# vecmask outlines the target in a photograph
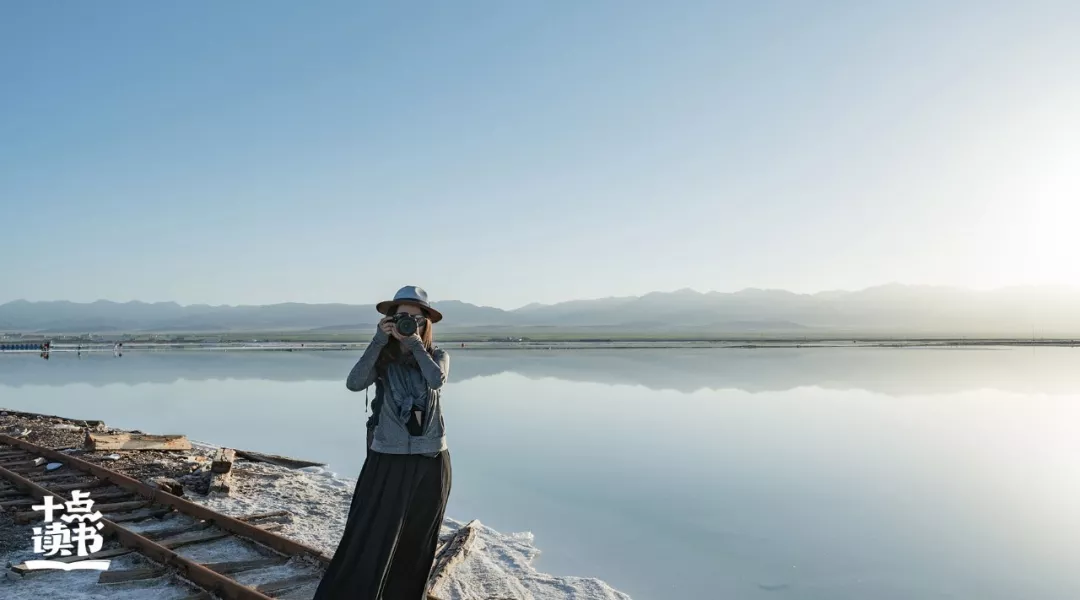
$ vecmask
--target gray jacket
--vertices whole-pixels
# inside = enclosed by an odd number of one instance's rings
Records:
[[[421,454],[434,455],[447,449],[441,405],[441,388],[446,381],[449,370],[449,355],[437,346],[430,354],[419,339],[410,338],[403,342],[403,350],[411,354],[416,364],[406,364],[403,360],[389,364],[383,373],[377,373],[375,366],[379,355],[390,339],[386,333],[379,329],[348,376],[346,386],[351,391],[362,391],[377,382],[377,401],[373,406],[376,423],[370,450],[391,454]],[[406,424],[414,407],[418,407],[425,412],[419,435],[411,435]]]

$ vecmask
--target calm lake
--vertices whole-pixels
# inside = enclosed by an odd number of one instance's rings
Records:
[[[949,349],[831,348],[748,350],[455,350],[451,347],[451,373],[444,399],[454,473],[449,516],[462,521],[475,518],[503,532],[532,531],[542,552],[536,567],[552,574],[599,577],[638,600],[700,598],[834,600],[1019,599],[1076,600],[1080,591],[1080,348]],[[363,461],[365,394],[347,392],[343,382],[358,352],[127,352],[124,356],[56,354],[47,362],[36,356],[0,355],[0,407],[87,418],[154,433],[183,433],[196,440],[325,461],[339,474],[355,478]]]

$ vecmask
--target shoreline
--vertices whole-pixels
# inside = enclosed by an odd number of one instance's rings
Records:
[[[237,517],[249,514],[287,512],[280,534],[331,556],[343,532],[355,481],[318,465],[296,469],[263,462],[239,460],[233,464],[234,485],[228,496],[208,495],[210,459],[221,446],[211,442],[190,440],[191,450],[169,451],[143,450],[117,451],[92,451],[81,449],[83,437],[88,430],[122,434],[139,431],[107,427],[106,423],[0,408],[0,431],[18,430],[27,441],[57,450],[72,449],[81,457],[150,484],[161,478],[173,479],[182,484],[184,498],[226,515]],[[629,596],[594,578],[540,574],[531,564],[541,552],[534,544],[531,532],[503,534],[485,526],[479,520],[471,522],[478,536],[462,561],[429,592],[441,600],[486,600],[493,597],[508,600],[630,600]],[[0,526],[0,562],[15,564],[32,557],[28,527],[9,527],[5,521]],[[440,534],[450,535],[466,523],[446,517]],[[54,577],[59,592],[66,584],[63,577]],[[26,598],[36,597],[28,592]]]
[[[933,340],[924,339],[866,340],[798,340],[794,339],[742,340],[674,340],[571,340],[549,341],[456,341],[442,340],[435,342],[448,350],[461,351],[498,350],[535,351],[568,350],[695,349],[737,350],[768,349],[836,348],[959,348],[1080,347],[1080,340],[1068,339],[1040,340],[1006,339],[955,339]],[[364,350],[368,342],[333,342],[327,341],[305,342],[265,341],[235,342],[153,342],[123,341],[123,347],[118,347],[112,342],[103,342],[79,344],[66,342],[51,344],[47,353],[102,353],[192,351],[231,352],[323,352]],[[35,345],[31,348],[0,349],[0,354],[42,354],[43,350]]]

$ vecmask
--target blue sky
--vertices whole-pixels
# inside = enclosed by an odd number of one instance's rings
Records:
[[[0,4],[0,225],[4,226],[0,299],[138,300],[220,304],[375,301],[407,283],[425,286],[436,299],[453,298],[500,307],[692,287],[704,291],[764,287],[807,292],[897,282],[991,287],[1031,283],[1080,284],[1080,243],[1074,239],[1080,206],[1080,2],[645,2],[592,0],[539,2],[12,2]]]

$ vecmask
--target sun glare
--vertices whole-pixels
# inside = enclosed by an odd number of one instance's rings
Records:
[[[1080,150],[1069,152],[1060,152],[1048,157],[1030,182],[1029,195],[1025,202],[1030,208],[1030,217],[1028,225],[1028,240],[1031,275],[1038,280],[1080,284]]]

